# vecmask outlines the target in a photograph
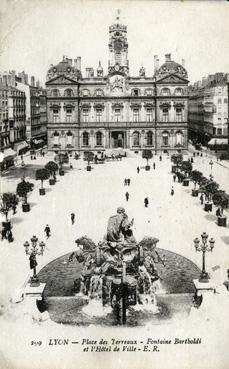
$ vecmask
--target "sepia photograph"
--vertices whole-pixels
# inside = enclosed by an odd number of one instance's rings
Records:
[[[225,0],[185,1],[133,0],[2,0],[0,6],[0,289],[0,369],[227,369],[229,364],[229,69],[229,2]]]

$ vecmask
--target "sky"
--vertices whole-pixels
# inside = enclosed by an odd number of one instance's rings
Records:
[[[178,62],[184,59],[190,82],[194,82],[209,74],[213,74],[217,72],[229,72],[229,2],[223,1],[167,1],[121,0],[117,1],[107,0],[0,0],[0,71],[15,70],[19,72],[23,70],[30,75],[34,75],[44,83],[46,79],[46,74],[50,64],[56,64],[62,60],[63,54],[73,59],[78,56],[82,56],[82,70],[84,75],[86,66],[97,68],[100,59],[105,72],[107,71],[108,54],[109,28],[115,19],[118,8],[121,12],[120,20],[127,26],[129,50],[128,49],[130,71],[130,75],[137,75],[142,64],[146,69],[146,75],[150,77],[153,73],[153,56],[158,54],[161,65],[164,61],[164,56],[167,52],[172,54],[172,59]]]

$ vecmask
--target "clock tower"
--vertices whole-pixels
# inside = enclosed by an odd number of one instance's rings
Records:
[[[127,27],[120,23],[120,11],[118,10],[115,23],[109,27],[109,51],[108,72],[110,75],[114,74],[129,75],[128,47],[127,36]]]

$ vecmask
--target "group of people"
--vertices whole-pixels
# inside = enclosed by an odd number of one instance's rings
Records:
[[[130,186],[130,182],[131,182],[130,178],[125,178],[124,181],[124,186]]]
[[[3,226],[2,233],[2,242],[4,239],[8,240],[9,243],[13,242],[14,238],[13,237],[12,230],[12,226],[8,229],[4,227]]]

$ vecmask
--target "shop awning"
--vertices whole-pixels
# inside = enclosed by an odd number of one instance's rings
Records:
[[[16,153],[19,153],[19,151],[25,148],[29,147],[29,145],[24,141],[17,143],[14,145],[14,149],[18,152]]]
[[[213,138],[208,142],[208,146],[221,145],[227,145],[228,143],[228,139],[226,138]]]
[[[38,145],[36,144],[43,144],[44,141],[41,139],[35,139],[33,140],[34,144]]]
[[[4,159],[2,160],[6,160],[11,158],[16,157],[17,153],[13,150],[10,148],[6,149],[4,151]]]

